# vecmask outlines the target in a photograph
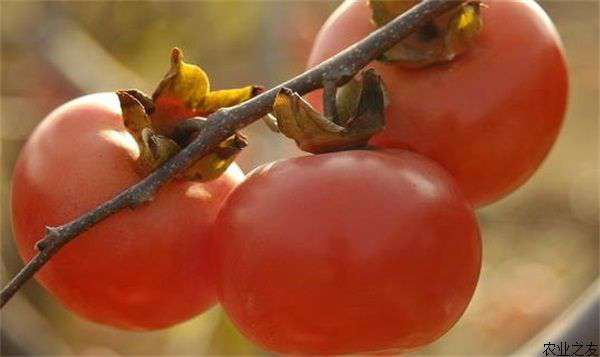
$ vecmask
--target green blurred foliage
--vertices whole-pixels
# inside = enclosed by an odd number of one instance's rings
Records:
[[[1,180],[2,284],[22,266],[11,237],[9,202],[10,175],[20,148],[37,123],[53,108],[70,99],[85,93],[135,87],[150,92],[168,67],[169,50],[174,46],[183,47],[188,61],[200,64],[209,74],[216,89],[254,84],[271,86],[303,71],[313,37],[338,1],[239,1],[123,2],[115,1],[45,2],[1,1],[0,6],[1,34]],[[598,52],[598,3],[587,1],[549,1],[542,3],[557,26],[566,46],[571,76],[571,90],[568,114],[561,137],[540,171],[522,188],[508,198],[478,212],[484,241],[484,265],[478,289],[465,315],[449,333],[418,354],[484,355],[509,353],[527,341],[565,309],[598,275]],[[263,353],[238,333],[218,306],[187,322],[166,330],[142,333],[122,331],[88,322],[67,311],[33,281],[2,312],[2,354],[67,354],[100,355],[158,354],[171,355],[211,354],[224,355],[253,355]],[[291,141],[273,134],[260,122],[245,129],[251,143],[238,162],[246,172],[261,163],[301,154]]]

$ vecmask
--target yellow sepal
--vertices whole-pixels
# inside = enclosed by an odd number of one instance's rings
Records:
[[[186,179],[203,182],[214,180],[223,174],[233,162],[236,157],[247,144],[246,138],[241,133],[236,133],[235,135],[222,142],[212,153],[205,156],[186,169],[180,176]]]
[[[184,62],[182,50],[174,48],[171,54],[171,67],[157,87],[152,97],[155,109],[151,116],[152,123],[158,132],[164,135],[170,135],[175,126],[182,120],[196,116],[205,117],[221,108],[235,105],[247,100],[258,94],[262,88],[255,86],[249,86],[238,89],[211,91],[209,78],[205,72],[198,66]]]

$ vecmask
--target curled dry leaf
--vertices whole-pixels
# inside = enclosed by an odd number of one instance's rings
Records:
[[[174,48],[171,54],[171,67],[157,87],[152,97],[155,109],[151,116],[153,125],[161,134],[170,135],[176,124],[185,119],[197,116],[205,117],[221,108],[236,105],[253,97],[262,92],[263,88],[258,86],[247,86],[243,88],[211,91],[209,79],[207,75],[200,67],[184,62],[182,50]]]
[[[132,90],[127,91],[116,91],[120,102],[125,127],[137,142],[140,152],[138,159],[136,161],[136,170],[140,175],[145,176],[157,168],[180,150],[180,146],[171,139],[167,137],[156,133],[152,126],[145,108],[137,98],[141,98],[143,103],[144,94],[140,92]]]
[[[372,136],[383,129],[385,124],[384,115],[384,96],[381,78],[371,69],[362,73],[362,81],[352,80],[346,89],[341,89],[337,94],[336,105],[338,109],[338,117],[336,122],[313,109],[311,105],[299,95],[286,88],[282,88],[276,97],[273,107],[273,114],[277,119],[278,128],[284,135],[295,140],[299,148],[305,151],[313,153],[320,153],[365,147]]]
[[[380,57],[381,61],[398,63],[407,67],[421,67],[448,62],[474,45],[483,25],[480,14],[480,1],[469,1],[456,9],[433,20],[421,27],[413,34],[402,41]],[[372,21],[380,27],[417,4],[421,0],[368,0],[372,11]]]

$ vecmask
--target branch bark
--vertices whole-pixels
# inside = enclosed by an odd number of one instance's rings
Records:
[[[364,67],[429,20],[460,5],[464,0],[425,0],[357,43],[317,66],[292,79],[285,82],[267,91],[252,99],[233,107],[222,109],[209,116],[209,124],[196,139],[175,156],[154,172],[133,186],[123,191],[112,199],[72,221],[57,227],[47,227],[45,237],[35,245],[39,251],[3,289],[1,293],[0,308],[4,306],[16,292],[64,246],[77,236],[116,212],[127,207],[134,207],[149,201],[160,187],[178,172],[196,160],[209,153],[221,142],[231,136],[236,131],[252,123],[270,112],[276,94],[283,86],[302,95],[322,87],[325,80],[334,81],[338,86],[345,83]]]

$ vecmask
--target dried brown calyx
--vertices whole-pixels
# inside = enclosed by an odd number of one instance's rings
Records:
[[[340,88],[329,98],[325,97],[324,101],[333,101],[332,105],[335,109],[327,116],[318,112],[299,95],[286,88],[281,89],[277,95],[273,107],[273,113],[279,131],[286,136],[293,139],[301,150],[313,153],[320,153],[366,147],[371,137],[385,127],[384,111],[385,103],[385,95],[381,79],[374,70],[370,69],[362,73],[361,80],[355,78]]]
[[[411,35],[399,43],[381,57],[380,61],[397,63],[407,67],[418,68],[448,62],[475,45],[475,40],[480,33],[483,25],[480,14],[482,4],[478,1],[468,1],[454,10],[435,18],[419,28]],[[417,4],[421,0],[368,0],[372,11],[372,21],[380,27]]]

